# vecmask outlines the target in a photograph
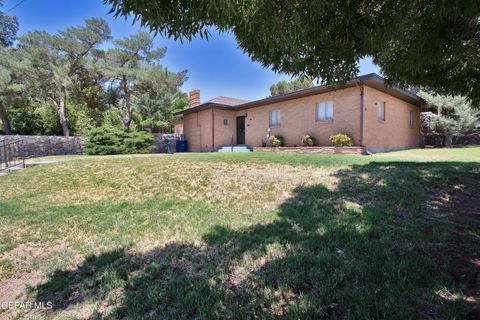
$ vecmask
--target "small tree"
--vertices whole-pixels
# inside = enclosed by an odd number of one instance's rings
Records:
[[[431,95],[431,94],[424,92],[420,92],[419,96],[426,100],[427,104],[432,107],[437,109],[437,117],[430,122],[430,129],[434,132],[444,134],[446,139],[445,144],[448,147],[452,145],[453,138],[453,134],[462,133],[467,133],[474,129],[480,125],[479,114],[464,97],[454,96]]]

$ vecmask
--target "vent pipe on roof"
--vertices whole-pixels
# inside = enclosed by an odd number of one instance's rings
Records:
[[[189,108],[194,107],[200,104],[200,90],[196,89],[189,92]]]

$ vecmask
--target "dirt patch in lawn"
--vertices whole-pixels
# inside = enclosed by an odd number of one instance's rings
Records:
[[[440,247],[437,245],[426,248],[426,253],[432,257],[440,265],[444,265],[447,272],[451,273],[456,279],[463,279],[467,285],[464,293],[465,299],[472,308],[472,312],[468,316],[472,319],[480,319],[480,257],[478,253],[478,243],[480,243],[480,199],[479,195],[480,185],[480,178],[471,177],[466,179],[460,178],[447,182],[436,182],[430,185],[428,195],[428,199],[423,208],[423,213],[427,220],[439,219],[445,219],[453,224],[454,228],[451,232],[457,233],[459,241],[448,245],[448,247]],[[460,241],[461,235],[471,233],[476,241],[472,243]],[[450,299],[449,295],[441,297],[444,299]],[[432,230],[424,230],[428,233],[432,233]]]
[[[23,274],[21,277],[12,279],[0,280],[0,303],[7,303],[23,301],[24,293],[27,286],[36,286],[41,282],[42,276],[38,270],[33,272]],[[4,309],[0,309],[0,319],[7,319],[8,312],[1,312]]]

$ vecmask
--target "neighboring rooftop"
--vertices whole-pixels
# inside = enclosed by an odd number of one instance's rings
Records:
[[[349,81],[344,85],[340,87],[336,86],[319,86],[301,90],[277,96],[269,97],[249,102],[250,101],[245,100],[221,96],[215,98],[200,104],[191,107],[175,114],[187,114],[211,108],[240,110],[283,101],[300,98],[308,96],[360,85],[364,84],[403,100],[418,106],[422,106],[424,103],[423,99],[422,99],[412,92],[396,86],[386,86],[384,78],[374,73],[360,76]]]

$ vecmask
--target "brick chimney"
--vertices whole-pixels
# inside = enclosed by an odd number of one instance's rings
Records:
[[[189,92],[189,108],[194,107],[200,104],[200,90],[196,89]]]

